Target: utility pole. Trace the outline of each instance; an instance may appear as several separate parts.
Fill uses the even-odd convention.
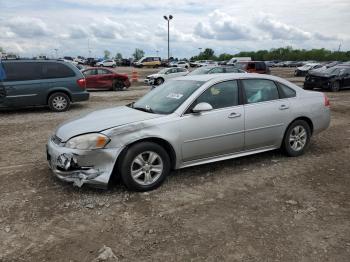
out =
[[[163,16],[166,21],[167,21],[168,27],[168,61],[169,63],[170,53],[170,32],[169,34],[170,28],[170,20],[174,18],[173,17],[172,15],[169,15],[169,17],[165,16]]]

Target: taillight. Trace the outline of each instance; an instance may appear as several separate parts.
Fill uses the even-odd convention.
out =
[[[86,79],[84,78],[79,79],[77,81],[77,85],[78,83],[79,87],[85,89],[86,87]]]
[[[330,107],[330,102],[327,96],[324,94],[324,103],[325,107]]]

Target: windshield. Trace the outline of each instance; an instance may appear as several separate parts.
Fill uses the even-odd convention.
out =
[[[170,68],[166,68],[161,70],[157,73],[160,74],[165,74],[169,69]]]
[[[197,89],[205,83],[202,81],[180,80],[170,80],[156,88],[141,98],[131,106],[133,108],[145,111],[152,113],[161,114],[168,114],[172,113]]]
[[[214,67],[201,67],[197,69],[196,69],[187,75],[199,75],[206,74]]]

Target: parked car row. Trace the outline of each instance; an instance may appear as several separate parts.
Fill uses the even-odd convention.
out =
[[[144,82],[147,84],[157,86],[163,84],[166,80],[180,76],[189,75],[219,74],[224,73],[254,73],[267,74],[271,72],[264,62],[256,61],[251,61],[247,62],[238,62],[234,65],[212,65],[200,66],[191,72],[188,71],[185,63],[179,65],[179,61],[176,65],[175,63],[172,68],[161,69],[158,73],[147,76]]]

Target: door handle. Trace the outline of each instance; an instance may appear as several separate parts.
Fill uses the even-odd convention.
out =
[[[289,108],[289,106],[284,104],[280,105],[279,109],[282,110],[290,109]]]
[[[233,112],[229,114],[228,118],[236,118],[242,116],[240,115],[242,114]]]

